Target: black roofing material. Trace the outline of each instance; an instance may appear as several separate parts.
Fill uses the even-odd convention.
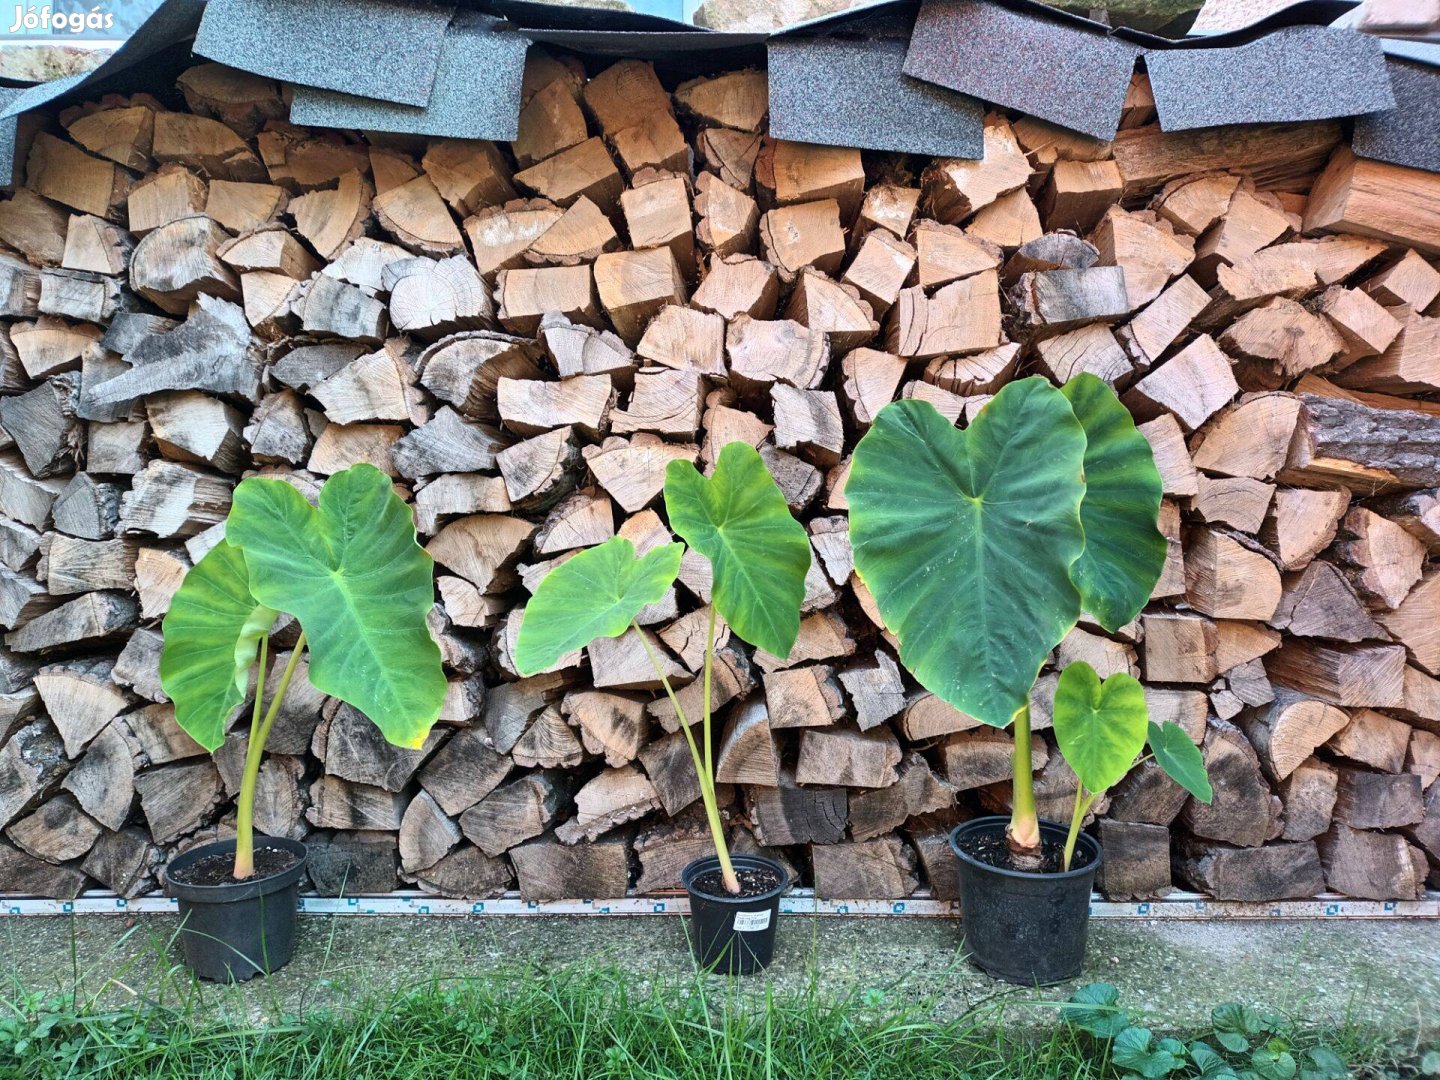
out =
[[[737,59],[737,51],[752,50],[763,56],[763,44],[772,36],[765,32],[716,32],[690,33],[666,31],[598,31],[590,30],[523,28],[522,33],[531,40],[594,55],[677,62],[684,66],[698,70],[718,71],[735,64],[752,62],[750,58]]]
[[[1395,107],[1382,48],[1377,40],[1355,32],[1310,26],[1283,28],[1248,44],[1225,48],[1153,51],[1145,56],[1162,131],[1176,131],[1232,124],[1288,122],[1332,119]]]
[[[563,30],[620,32],[635,31],[706,33],[706,28],[656,15],[608,7],[589,7],[550,3],[542,0],[487,0],[483,6],[518,26]]]
[[[1359,117],[1355,121],[1352,145],[1357,156],[1440,173],[1440,69],[1393,58],[1387,64],[1397,105],[1396,110]]]
[[[150,57],[164,49],[194,34],[206,5],[204,0],[165,0],[134,33],[104,61],[92,70],[43,83],[30,87],[6,102],[0,118],[9,118],[45,105],[79,89],[94,85]]]
[[[978,101],[944,88],[909,79],[903,73],[907,44],[902,40],[875,38],[789,37],[769,42],[770,133],[777,138],[803,142],[857,147],[863,149],[976,159],[983,157],[983,107]]]
[[[442,41],[433,89],[428,105],[416,107],[303,86],[295,86],[290,117],[295,124],[457,138],[509,141],[517,137],[521,84],[529,40],[490,16],[468,11],[457,14]]]
[[[423,107],[430,97],[442,40],[454,9],[414,0],[209,0],[194,46],[199,55],[256,74],[288,82]]]
[[[915,24],[904,68],[906,74],[975,97],[1027,113],[1106,141],[1115,137],[1139,47],[1066,23],[1011,11],[980,0],[925,0]]]

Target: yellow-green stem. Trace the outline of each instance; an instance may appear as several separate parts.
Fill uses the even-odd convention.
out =
[[[1030,712],[1028,704],[1016,713],[1014,721],[1014,747],[1012,755],[1012,815],[1007,837],[1012,854],[1037,859],[1041,852],[1041,840],[1034,800],[1031,751],[1031,731]]]
[[[732,863],[719,813],[710,761],[709,734],[709,708],[708,679],[713,649],[713,609],[711,633],[706,655],[706,695],[703,733],[706,740],[706,752],[703,757],[695,741],[688,719],[658,658],[644,633],[636,624],[632,623],[676,713],[690,752],[701,791],[701,796],[720,867],[724,888],[732,894],[740,894],[740,884]]]
[[[713,658],[716,617],[716,610],[712,602],[709,611],[706,648],[703,673],[704,708],[703,715],[703,735],[705,755],[705,775],[713,777],[712,744],[711,731],[712,701],[711,697]]]
[[[1069,830],[1064,850],[1063,863],[1063,869],[1069,871],[1080,829],[1085,815],[1094,800],[1095,796],[1086,797],[1083,787],[1077,783],[1077,789],[1075,803]]]
[[[305,636],[302,630],[267,710],[261,720],[261,707],[266,674],[266,642],[262,638],[254,708],[247,751],[237,803],[236,852],[233,876],[240,881],[254,874],[254,841],[253,818],[255,791],[266,742],[305,647]]]

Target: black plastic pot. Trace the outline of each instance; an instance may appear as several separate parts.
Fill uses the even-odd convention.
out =
[[[778,875],[780,884],[764,894],[742,898],[697,891],[692,883],[700,874],[719,868],[719,859],[712,856],[693,861],[682,871],[682,880],[690,899],[690,925],[692,949],[701,966],[719,973],[746,975],[764,969],[772,959],[780,899],[789,886],[788,873],[780,863],[762,856],[732,855],[732,864],[738,869],[770,869]]]
[[[180,936],[186,965],[202,978],[214,981],[242,981],[280,969],[292,956],[300,880],[305,872],[307,849],[303,843],[291,839],[256,837],[256,846],[286,849],[300,856],[298,863],[277,874],[216,885],[193,885],[175,881],[173,873],[212,854],[234,855],[235,840],[204,844],[175,858],[163,873],[166,893],[178,900],[181,919]]]
[[[1079,976],[1084,963],[1092,886],[1103,856],[1096,839],[1082,832],[1078,837],[1073,870],[1059,873],[1031,873],[992,866],[967,854],[960,845],[963,838],[987,835],[1003,836],[1010,819],[993,815],[964,822],[950,832],[950,845],[960,861],[959,886],[966,958],[994,978],[1022,985],[1049,985]],[[1042,840],[1064,844],[1069,830],[1053,822],[1041,821]]]

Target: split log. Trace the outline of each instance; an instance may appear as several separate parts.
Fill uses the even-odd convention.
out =
[[[1183,858],[1177,863],[1178,874],[1191,886],[1219,900],[1250,902],[1263,902],[1312,897],[1325,888],[1320,857],[1315,843],[1307,842],[1273,844],[1256,848],[1238,848],[1225,845],[1188,842],[1182,847]]]
[[[1244,847],[1257,847],[1280,834],[1282,805],[1264,778],[1256,752],[1239,729],[1225,721],[1211,722],[1202,749],[1206,766],[1215,793],[1213,802],[1207,805],[1192,798],[1185,805],[1180,819],[1195,836]]]
[[[1402,705],[1404,691],[1405,649],[1392,645],[1327,645],[1313,642],[1289,641],[1267,659],[1266,668],[1273,682],[1335,705],[1386,708]]]
[[[565,845],[548,838],[534,840],[511,850],[510,857],[516,869],[522,899],[532,902],[570,898],[601,899],[625,896],[629,881],[629,846],[624,836],[604,837],[594,842]]]
[[[1286,576],[1280,604],[1270,621],[1273,626],[1301,637],[1321,637],[1350,642],[1386,638],[1386,632],[1371,616],[1343,574],[1328,562],[1316,561],[1309,564],[1303,572]]]
[[[1010,733],[984,726],[950,735],[940,746],[942,768],[949,783],[960,792],[1008,780],[1012,774],[1011,757],[1014,744]],[[1042,770],[1049,757],[1048,748],[1038,733],[1032,735],[1031,758],[1033,769]]]
[[[459,824],[466,838],[493,858],[527,840],[540,835],[554,823],[572,799],[561,773],[535,772],[498,787],[460,815]]]
[[[1341,520],[1335,551],[1339,558],[1353,570],[1352,579],[1358,592],[1373,604],[1391,610],[1398,608],[1420,577],[1427,554],[1425,546],[1399,526],[1368,510],[1356,506]]]
[[[1410,845],[1403,836],[1357,830],[1341,824],[1336,824],[1317,840],[1327,888],[1350,896],[1376,900],[1417,899],[1422,895],[1427,871],[1426,861],[1422,850]]]
[[[890,899],[908,897],[918,887],[915,854],[904,841],[892,834],[875,840],[827,845],[815,845],[811,847],[816,896],[824,899]]]
[[[1312,755],[1316,748],[1327,743],[1350,723],[1350,717],[1342,709],[1282,688],[1268,707],[1242,715],[1240,723],[1266,773],[1275,781],[1283,781]]]
[[[1149,899],[1166,895],[1171,889],[1170,837],[1168,827],[1102,818],[1097,821],[1097,835],[1106,855],[1097,876],[1096,887],[1110,900]]]
[[[805,843],[834,844],[843,841],[848,817],[846,788],[835,786],[798,786],[793,770],[782,769],[777,786],[750,786],[746,788],[747,810],[758,841],[765,846],[778,847]]]
[[[322,896],[382,895],[395,889],[398,869],[398,846],[395,834],[379,831],[351,831],[313,837],[308,842],[307,871],[317,893]]]

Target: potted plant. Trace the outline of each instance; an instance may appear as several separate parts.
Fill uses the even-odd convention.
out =
[[[179,900],[185,961],[200,977],[239,981],[281,967],[291,956],[298,887],[305,868],[306,845],[291,839],[254,837],[253,805],[265,744],[302,656],[308,655],[309,679],[316,688],[359,709],[397,746],[419,747],[438,716],[447,688],[439,652],[425,621],[434,601],[432,560],[417,543],[412,512],[380,470],[362,463],[327,479],[315,508],[292,485],[276,479],[248,478],[236,486],[223,540],[189,570],[162,624],[161,683],[173,702],[178,724],[209,751],[222,746],[234,711],[254,689],[248,742],[237,806],[236,839],[201,845],[172,860],[163,874],[167,892]],[[263,701],[270,633],[281,613],[293,617],[301,630],[267,708]]]
[[[1032,784],[1030,694],[1051,651],[1086,613],[1111,633],[1136,618],[1164,568],[1167,544],[1156,526],[1162,490],[1150,447],[1109,387],[1093,375],[1081,374],[1059,389],[1038,376],[1007,384],[962,431],[921,400],[888,404],[856,448],[846,489],[856,569],[900,647],[900,660],[923,686],[968,716],[995,727],[1014,725],[1012,815],[965,822],[950,837],[960,860],[960,890],[968,950],[976,964],[996,977],[1026,984],[1055,982],[1078,975],[1083,959],[1091,885],[1102,855],[1095,840],[1078,832],[1089,802],[1128,768],[1136,753],[1115,767],[1124,739],[1144,727],[1143,691],[1113,677],[1099,690],[1077,670],[1057,697],[1055,723],[1062,751],[1082,778],[1073,829],[1037,819]],[[1151,743],[1159,765],[1200,797],[1210,797],[1194,773],[1200,755],[1183,731],[1168,723]],[[1108,770],[1092,768],[1084,753],[1096,739],[1106,745]]]
[[[691,902],[692,945],[702,966],[744,975],[764,967],[771,959],[779,900],[789,881],[781,864],[763,856],[733,856],[729,850],[716,796],[713,759],[711,682],[717,617],[723,618],[733,635],[776,656],[787,657],[797,637],[811,551],[804,528],[791,515],[784,497],[755,448],[735,441],[723,448],[708,479],[688,461],[672,461],[667,468],[664,499],[671,529],[686,542],[661,545],[638,557],[630,541],[620,536],[578,553],[546,574],[525,608],[513,658],[518,672],[528,676],[548,669],[563,656],[600,638],[637,633],[677,714],[695,769],[716,855],[690,862],[681,875]],[[645,607],[660,600],[677,577],[686,544],[709,561],[712,579],[698,738],[651,644],[634,619]]]

